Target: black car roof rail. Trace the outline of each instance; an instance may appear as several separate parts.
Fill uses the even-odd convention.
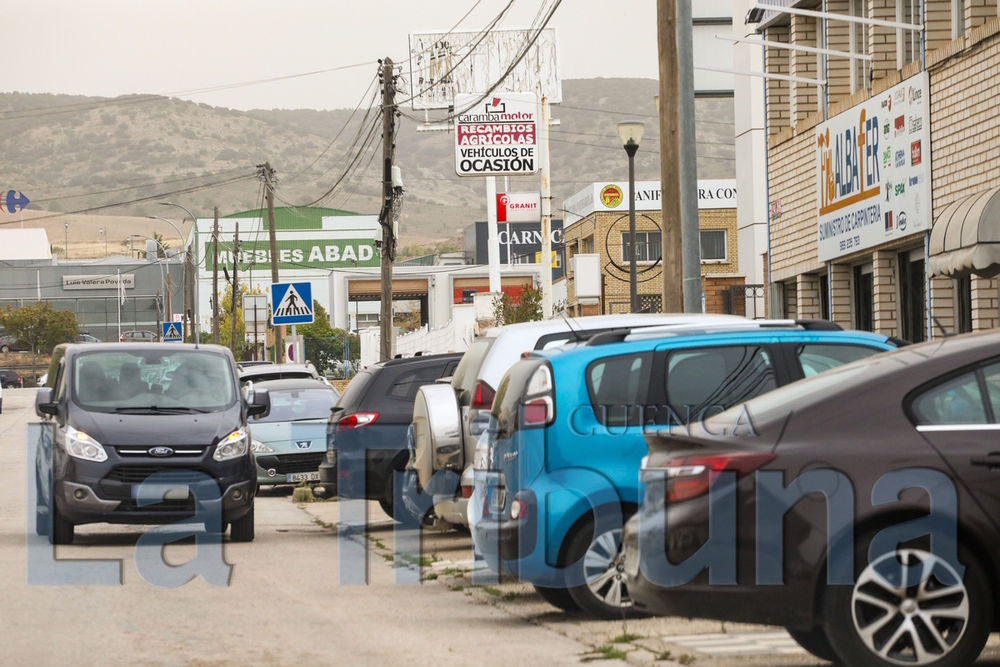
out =
[[[795,324],[801,326],[804,330],[827,331],[842,331],[843,327],[839,324],[830,320],[818,319],[794,319]]]
[[[634,331],[632,328],[621,328],[595,334],[589,337],[585,344],[588,346],[595,346],[621,342]]]

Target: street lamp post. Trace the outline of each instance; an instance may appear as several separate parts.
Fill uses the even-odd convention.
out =
[[[181,241],[182,255],[186,263],[187,250],[184,236],[173,222],[165,218],[157,216],[147,216],[147,218],[160,220],[166,223],[175,229]],[[167,263],[167,279],[168,283],[167,298],[167,309],[170,314],[171,321],[173,317],[171,299],[171,291],[169,277],[169,261],[166,260],[166,251],[164,248],[164,258]],[[186,295],[187,283],[187,274],[186,269],[182,275],[182,293]]]
[[[65,244],[64,259],[68,259],[68,221],[64,222],[65,236]]]
[[[200,323],[199,316],[198,299],[192,295],[193,302],[192,306],[195,324],[194,327],[194,338],[196,346],[200,341]],[[183,210],[192,220],[195,237],[195,252],[197,255],[197,219],[186,207],[172,202],[159,202],[160,205],[174,206]],[[189,245],[185,242],[184,249],[185,263],[186,268],[189,260]],[[195,276],[191,276],[192,285],[197,285],[197,280]],[[197,260],[192,268],[192,273],[197,272]],[[187,296],[187,282],[185,282],[185,299]],[[187,314],[185,310],[184,316],[186,320]],[[187,269],[185,269],[185,275],[187,275]]]
[[[634,158],[643,134],[644,124],[638,121],[623,121],[618,124],[619,135],[629,160],[629,218],[630,300],[630,310],[634,313],[639,311],[639,301],[637,291],[637,267],[635,197],[634,193],[635,187]]]
[[[104,228],[99,228],[99,234],[103,237],[104,241],[105,257],[106,259],[108,257],[107,248],[107,240],[106,233]]]
[[[166,295],[166,307],[169,312],[170,295],[169,290],[169,265],[167,265],[165,277],[163,263],[158,262],[161,272],[161,284]],[[153,240],[163,253],[165,260],[165,249],[162,244],[153,237],[140,234],[130,234],[128,238],[138,237]],[[163,316],[163,320],[167,321],[167,314],[164,310],[161,304],[159,311]]]

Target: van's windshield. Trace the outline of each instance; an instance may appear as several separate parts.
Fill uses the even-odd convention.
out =
[[[83,353],[74,359],[72,379],[74,402],[84,409],[101,412],[136,413],[140,412],[167,413],[219,412],[232,406],[237,396],[232,368],[224,356],[208,352],[124,351]]]

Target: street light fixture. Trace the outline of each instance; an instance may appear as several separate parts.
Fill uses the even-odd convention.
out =
[[[641,121],[626,120],[618,123],[618,129],[620,138],[629,160],[629,229],[630,289],[630,311],[634,313],[639,311],[639,303],[637,291],[637,255],[636,251],[635,188],[634,157],[638,149],[644,130],[644,125]]]
[[[99,228],[99,233],[104,239],[105,258],[109,257],[108,256],[107,245],[107,240],[106,233],[104,228]]]

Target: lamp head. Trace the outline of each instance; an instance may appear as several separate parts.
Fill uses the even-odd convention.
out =
[[[618,129],[620,138],[623,146],[630,155],[633,155],[638,148],[643,135],[644,125],[641,121],[627,120],[618,123]]]

